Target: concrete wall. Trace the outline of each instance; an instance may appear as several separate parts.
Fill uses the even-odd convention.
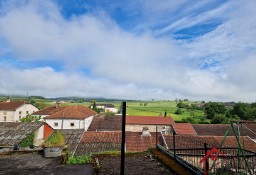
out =
[[[0,111],[0,122],[4,122],[5,121],[4,119],[6,116],[6,122],[16,122],[20,120],[20,118],[22,118],[28,115],[29,114],[33,114],[31,113],[35,112],[39,110],[34,106],[30,104],[25,104],[21,106],[14,111]]]

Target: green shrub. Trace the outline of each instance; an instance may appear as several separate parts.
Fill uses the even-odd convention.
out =
[[[70,157],[72,156],[68,157],[67,165],[68,164],[80,164],[91,163],[92,161],[92,155],[90,154],[88,155],[82,156]]]
[[[35,135],[36,134],[32,133],[29,135],[19,143],[19,146],[22,147],[29,147],[34,144],[33,143],[33,142]]]
[[[43,146],[48,147],[54,147],[63,146],[65,144],[65,140],[63,135],[61,131],[57,130],[58,131],[54,131],[45,141],[43,145]]]

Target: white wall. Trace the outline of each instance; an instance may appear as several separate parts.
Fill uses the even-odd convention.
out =
[[[35,134],[34,141],[33,142],[35,146],[41,146],[43,144],[44,140],[43,135],[44,137],[44,125],[43,125],[33,133]]]
[[[6,122],[13,122],[13,118],[15,113],[15,111],[0,111],[0,122],[5,122],[4,119],[5,116],[6,118]]]
[[[84,122],[84,127],[85,131],[87,131],[92,122],[94,116],[92,116],[90,117],[85,119]]]
[[[114,108],[105,108],[105,112],[109,112],[107,111],[117,113],[118,109]]]
[[[30,104],[24,104],[18,108],[14,111],[0,111],[0,122],[4,122],[4,116],[6,116],[6,122],[15,122],[20,120],[20,118],[22,118],[28,115],[28,114],[32,114],[34,112],[38,111],[39,109],[34,106]]]

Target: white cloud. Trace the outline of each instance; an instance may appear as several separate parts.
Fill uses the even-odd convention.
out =
[[[74,95],[119,98],[153,99],[160,98],[166,99],[185,98],[212,100],[243,100],[250,101],[254,100],[255,94],[253,90],[256,86],[251,80],[244,83],[250,83],[250,90],[245,86],[240,86],[238,78],[243,79],[253,74],[254,56],[249,57],[248,50],[255,50],[255,13],[251,12],[250,4],[236,13],[230,12],[226,16],[230,19],[213,31],[189,43],[181,43],[169,38],[157,38],[149,33],[137,35],[123,30],[104,13],[98,16],[87,14],[75,16],[68,20],[62,17],[59,7],[49,1],[29,1],[21,5],[11,5],[1,11],[0,22],[0,43],[7,48],[0,51],[1,55],[5,52],[15,55],[17,60],[26,60],[27,63],[37,61],[50,59],[65,65],[61,72],[56,72],[52,66],[27,69],[11,66],[7,68],[0,64],[0,93],[14,93],[23,94],[29,91],[36,95],[55,96],[69,96]],[[206,58],[213,59],[220,62],[220,68],[214,71],[201,69],[196,66]],[[190,24],[199,23],[218,12],[208,12],[208,17],[194,19]],[[79,68],[90,68],[91,76],[78,72]],[[243,70],[239,65],[247,66],[247,74],[243,74]],[[245,16],[236,16],[237,13],[243,13]],[[233,60],[239,60],[238,64]],[[44,8],[42,11],[42,3]]]

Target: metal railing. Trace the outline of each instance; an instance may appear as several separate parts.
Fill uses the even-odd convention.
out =
[[[204,143],[203,140],[197,139],[199,137],[187,136],[178,136],[174,133],[170,135],[157,134],[158,139],[156,147],[172,159],[176,160],[176,161],[182,165],[187,169],[193,174],[245,174],[252,175],[256,174],[256,153],[248,150],[235,148],[222,148],[214,147],[214,145]]]

